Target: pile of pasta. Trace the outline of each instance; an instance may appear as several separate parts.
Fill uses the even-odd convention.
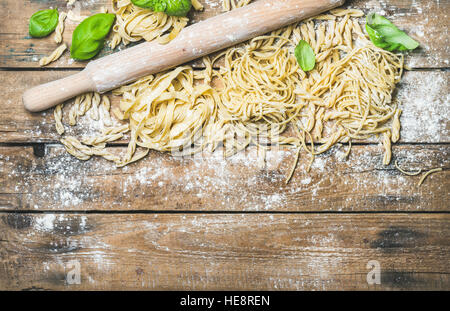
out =
[[[350,153],[351,141],[378,137],[384,147],[383,163],[387,165],[391,159],[391,143],[399,140],[401,111],[391,96],[402,75],[403,65],[403,56],[377,48],[367,39],[358,21],[363,15],[363,11],[337,9],[298,24],[292,25],[227,49],[212,59],[208,57],[203,57],[204,69],[195,69],[190,66],[182,66],[154,75],[150,75],[113,91],[114,95],[121,96],[120,105],[112,111],[122,124],[113,126],[109,116],[110,104],[107,96],[91,93],[78,97],[69,112],[69,124],[74,125],[77,118],[87,113],[94,118],[105,117],[104,130],[96,136],[79,139],[70,136],[60,139],[69,153],[82,160],[86,160],[95,155],[104,157],[119,166],[126,165],[145,157],[150,149],[171,153],[175,156],[182,156],[204,151],[213,151],[221,147],[227,157],[253,144],[265,151],[272,144],[290,145],[297,148],[297,159],[302,152],[310,155],[311,163],[316,155],[323,153],[338,143],[348,143]],[[311,72],[302,72],[294,55],[294,48],[301,38],[309,43],[316,55],[316,66]],[[122,154],[115,154],[108,150],[107,143],[124,139],[125,135],[129,138],[127,151]],[[64,134],[61,105],[54,110],[58,133]],[[295,163],[286,180],[290,179],[295,167]]]

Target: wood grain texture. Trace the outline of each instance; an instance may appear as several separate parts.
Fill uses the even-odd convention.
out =
[[[0,289],[125,290],[134,289],[169,290],[416,290],[449,289],[450,283],[448,263],[450,216],[445,214],[392,215],[388,214],[356,215],[248,214],[244,215],[140,214],[101,215],[45,214],[7,214],[0,215]],[[370,260],[379,260],[381,271],[381,285],[368,285],[366,280],[369,270],[366,266]],[[66,274],[74,268],[67,264],[74,259],[80,263],[80,284],[67,284]]]
[[[400,106],[403,110],[401,118],[402,125],[401,142],[408,143],[435,143],[450,142],[450,122],[448,116],[450,109],[450,103],[446,95],[449,91],[450,72],[446,71],[407,71],[398,87],[396,98],[400,101]],[[22,93],[30,87],[67,76],[74,72],[44,71],[33,72],[21,71],[4,71],[0,76],[0,97],[4,107],[0,111],[0,142],[16,143],[33,142],[57,142],[59,137],[55,130],[52,110],[48,110],[42,113],[29,113],[23,107],[21,100]],[[66,126],[67,133],[74,135],[95,135],[100,127],[102,122],[94,122],[87,117],[80,119],[79,125],[73,128]],[[70,104],[64,108],[65,117],[64,122],[68,123],[68,112],[70,108]],[[114,105],[118,105],[119,97],[112,98]]]
[[[305,172],[310,160],[306,156],[302,158],[291,182],[286,186],[285,180],[294,159],[294,151],[284,149],[267,152],[265,168],[260,166],[256,148],[251,148],[225,160],[219,152],[183,159],[175,158],[168,154],[153,152],[144,160],[119,170],[105,160],[97,158],[84,162],[71,157],[57,144],[42,150],[30,147],[0,147],[0,210],[41,211],[45,210],[110,211],[154,210],[159,211],[266,211],[301,212],[332,211],[450,211],[449,198],[449,145],[414,145],[396,146],[393,151],[395,158],[404,169],[444,167],[444,171],[431,175],[421,187],[417,187],[420,176],[411,177],[402,174],[392,165],[386,167],[382,165],[382,147],[370,145],[354,146],[350,157],[347,161],[340,159],[346,148],[334,148],[327,154],[317,157],[310,172]],[[125,152],[126,147],[118,148],[116,152]]]
[[[348,0],[346,6],[354,8],[363,9],[366,13],[374,11],[391,18],[394,23],[421,43],[421,47],[412,53],[407,62],[409,66],[416,68],[435,68],[448,67],[448,62],[450,58],[448,30],[449,26],[448,12],[450,5],[449,1],[429,0],[386,0],[380,1]],[[33,39],[28,34],[28,19],[35,11],[52,7],[57,7],[67,12],[65,0],[57,0],[39,1],[31,0],[25,1],[5,0],[1,2],[0,19],[0,67],[12,68],[17,67],[38,67],[38,60],[42,57],[51,53],[56,47],[52,36],[44,39]],[[221,5],[216,1],[199,0],[205,5],[205,12],[190,12],[192,24],[221,13]],[[81,14],[88,15],[100,12],[100,6],[109,6],[109,0],[101,0],[93,2],[82,1]],[[73,62],[66,52],[60,60],[50,65],[50,67],[67,68],[81,68],[85,66],[86,62]],[[71,35],[77,24],[68,21],[64,37],[64,41],[70,44]],[[106,46],[100,56],[106,55],[113,52]],[[11,20],[18,21],[11,24]]]

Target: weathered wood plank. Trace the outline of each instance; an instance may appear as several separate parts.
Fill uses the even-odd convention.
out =
[[[60,12],[66,12],[72,9],[77,12],[82,16],[87,16],[98,13],[103,6],[110,9],[111,5],[109,0],[89,1],[78,1],[82,6],[68,6],[66,0],[50,0],[43,3],[36,1],[29,1],[29,5],[24,8],[22,2],[18,1],[7,0],[2,3],[5,9],[0,14],[0,18],[19,20],[24,22],[18,24],[5,21],[0,21],[0,61],[0,67],[6,68],[23,67],[39,67],[38,60],[44,56],[48,55],[58,46],[53,40],[53,34],[45,38],[32,38],[28,33],[28,25],[29,17],[36,11],[52,7],[58,7]],[[189,15],[191,24],[220,13],[219,7],[213,2],[209,4],[205,4],[206,9],[202,12],[192,11]],[[71,58],[67,51],[59,60],[47,66],[57,68],[84,68],[87,62],[83,61],[76,61]],[[63,39],[69,46],[72,39],[72,34],[78,23],[71,21],[67,19]],[[105,56],[114,52],[109,46],[109,40],[106,45],[97,57]],[[114,50],[117,51],[126,48],[123,44]]]
[[[123,290],[132,289],[177,290],[428,290],[436,289],[448,290],[450,286],[449,252],[450,216],[446,214],[374,214],[370,215],[346,214],[287,214],[198,215],[186,214],[109,214],[105,215],[43,214],[7,214],[0,216],[0,289],[20,289]],[[381,285],[367,284],[368,263],[372,259],[380,263]],[[79,262],[80,284],[70,284],[66,279],[67,274],[75,268],[71,261]]]
[[[444,171],[430,176],[421,187],[416,187],[421,176],[409,177],[396,170],[393,164],[387,167],[382,165],[382,146],[364,145],[354,146],[348,161],[341,159],[347,147],[336,148],[324,155],[317,157],[310,172],[306,172],[310,157],[303,156],[290,183],[286,186],[285,179],[293,163],[295,151],[283,149],[267,152],[265,166],[261,166],[256,148],[251,148],[225,160],[220,152],[200,154],[192,158],[177,159],[171,155],[153,152],[145,159],[124,168],[117,168],[105,160],[97,158],[84,162],[69,156],[60,145],[52,145],[43,150],[35,150],[31,147],[0,147],[0,210],[61,211],[113,211],[120,210],[127,211],[144,210],[167,211],[270,211],[296,212],[301,211],[450,211],[449,182],[449,159],[450,145],[402,145],[394,147],[393,154],[402,168],[411,170],[419,168],[426,170],[436,167],[444,167]],[[115,147],[115,151],[125,152],[125,147]]]
[[[398,87],[397,97],[403,110],[401,118],[402,128],[400,141],[406,143],[435,143],[450,142],[450,122],[447,116],[449,115],[450,103],[446,95],[449,91],[450,72],[446,71],[407,71]],[[0,142],[59,142],[59,136],[55,130],[52,109],[41,113],[29,113],[23,108],[21,96],[27,88],[72,74],[71,72],[42,71],[44,72],[8,71],[0,74],[0,91],[3,108],[0,112]],[[84,116],[76,127],[65,126],[68,134],[86,136],[97,134],[102,122],[96,122]],[[71,105],[66,105],[64,112],[66,117],[63,121],[67,124],[67,116]],[[113,106],[118,105],[119,97],[112,97]]]
[[[449,89],[450,71],[413,71],[406,72],[398,88],[397,97],[403,110],[402,121],[401,142],[410,143],[433,143],[450,142],[450,122],[447,116],[449,115],[450,103],[447,96]],[[3,108],[0,112],[0,142],[58,142],[59,137],[55,130],[52,109],[42,113],[28,113],[23,107],[21,100],[22,93],[29,87],[67,76],[73,72],[65,72],[47,71],[41,72],[13,71],[0,74],[0,91]],[[94,122],[87,117],[81,119],[78,125],[74,128],[66,126],[67,133],[74,135],[95,135],[102,122]],[[67,105],[64,110],[66,116],[65,123],[67,123],[67,114],[71,105]],[[116,97],[113,101],[113,105],[117,105],[120,98]]]
[[[374,11],[390,17],[396,25],[406,31],[421,43],[421,47],[412,53],[407,61],[408,65],[415,68],[448,67],[448,62],[450,57],[448,29],[450,25],[447,13],[450,5],[448,1],[430,0],[393,0],[375,1],[353,0],[347,2],[347,7],[363,9],[366,13]],[[47,55],[55,49],[56,45],[51,37],[43,39],[33,39],[28,34],[28,19],[37,10],[52,7],[57,7],[67,12],[65,0],[31,1],[4,0],[1,4],[2,8],[0,12],[0,67],[38,67],[38,61],[42,56]],[[209,1],[201,0],[205,5],[205,11],[191,13],[193,23],[221,13],[220,0]],[[80,1],[82,5],[81,10],[82,15],[87,15],[99,12],[100,7],[110,5],[108,0],[93,1]],[[74,62],[66,53],[60,60],[50,65],[50,67],[62,67],[81,68],[85,66],[85,62]],[[77,25],[68,21],[64,37],[65,42],[71,43],[71,33]],[[106,55],[114,52],[106,47],[100,55]]]

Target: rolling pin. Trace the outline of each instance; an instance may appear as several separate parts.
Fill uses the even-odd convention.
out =
[[[103,93],[136,80],[143,76],[156,73],[220,50],[299,21],[306,18],[314,16],[343,4],[345,0],[260,0],[246,6],[239,8],[194,24],[182,30],[177,37],[163,46],[156,41],[142,43],[133,47],[90,62],[83,71],[65,78],[34,87],[26,91],[23,95],[23,103],[26,109],[34,112],[44,110],[76,96],[88,92],[94,92]]]

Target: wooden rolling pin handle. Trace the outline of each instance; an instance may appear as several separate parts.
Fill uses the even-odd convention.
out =
[[[76,74],[61,79],[37,86],[28,90],[24,93],[22,98],[24,106],[28,111],[35,112],[45,110],[56,105],[83,93],[90,92],[95,90],[95,85],[88,70],[84,70]]]

